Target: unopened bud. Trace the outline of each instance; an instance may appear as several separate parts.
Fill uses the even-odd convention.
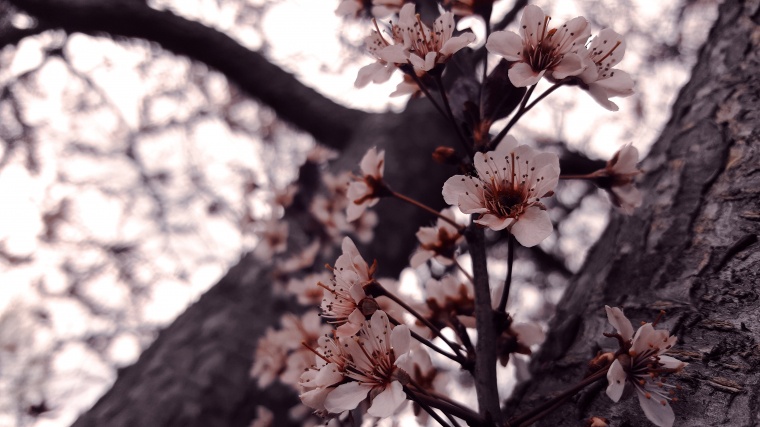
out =
[[[447,164],[454,165],[458,164],[459,160],[455,150],[453,148],[444,146],[438,146],[434,151],[432,155],[434,161],[440,164]]]
[[[596,372],[606,366],[610,364],[614,359],[614,353],[611,352],[603,353],[600,352],[597,356],[588,363],[589,374]]]

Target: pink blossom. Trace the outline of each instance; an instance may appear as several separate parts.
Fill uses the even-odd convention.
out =
[[[443,186],[443,194],[445,201],[451,205],[457,205],[464,214],[481,214],[475,222],[495,230],[508,229],[522,245],[528,247],[535,246],[551,234],[553,227],[545,206],[540,202],[540,198],[552,195],[559,178],[559,164],[558,155],[551,153],[541,153],[525,145],[518,146],[514,137],[507,136],[495,150],[485,153],[476,153],[474,159],[476,176],[456,175],[448,179]]]
[[[578,76],[583,82],[583,86],[598,103],[610,111],[618,111],[618,106],[608,99],[611,97],[624,97],[632,95],[634,83],[629,74],[613,67],[619,63],[624,55],[626,46],[625,41],[621,35],[610,29],[603,29],[591,42],[588,47],[581,47],[577,52],[583,60],[584,71]]]
[[[374,147],[369,149],[360,162],[360,167],[362,172],[362,176],[350,182],[347,192],[349,203],[347,209],[347,220],[350,222],[354,221],[360,217],[368,207],[372,207],[378,202],[384,188],[383,179],[384,165],[384,150],[379,151]]]
[[[669,403],[672,397],[674,386],[665,382],[662,375],[677,372],[684,368],[687,364],[664,354],[670,350],[678,339],[674,336],[670,336],[667,330],[655,330],[653,323],[644,323],[631,338],[633,328],[630,322],[624,315],[621,309],[605,306],[609,322],[615,327],[622,342],[623,347],[610,367],[607,376],[608,382],[607,395],[615,402],[619,401],[626,387],[633,387],[643,410],[649,420],[659,427],[671,427],[675,419],[674,413]]]
[[[517,88],[536,84],[548,71],[553,79],[558,79],[579,75],[584,69],[582,58],[575,51],[584,44],[590,35],[587,19],[578,16],[557,28],[547,29],[551,17],[545,15],[540,7],[533,5],[527,5],[524,10],[521,20],[520,35],[510,31],[495,31],[488,39],[486,46],[489,52],[502,56],[507,60],[515,62],[508,72],[509,79]]]
[[[416,234],[417,238],[420,242],[420,246],[412,256],[410,261],[410,265],[415,268],[432,258],[441,264],[447,266],[453,264],[453,257],[457,247],[464,239],[457,228],[447,221],[439,217],[435,227],[421,227]],[[452,207],[441,211],[441,215],[445,216],[453,221],[455,217]]]
[[[634,178],[642,172],[637,168],[638,158],[638,150],[630,144],[626,144],[619,150],[615,154],[608,162],[605,168],[597,171],[590,175],[594,178],[594,183],[601,188],[607,191],[610,196],[612,203],[624,213],[630,215],[633,213],[634,209],[640,206],[643,200],[642,195],[636,187],[634,183]]]

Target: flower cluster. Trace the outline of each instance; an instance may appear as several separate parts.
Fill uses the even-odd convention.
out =
[[[577,77],[577,82],[602,106],[613,111],[617,111],[617,105],[610,101],[610,97],[624,97],[633,94],[633,81],[627,73],[611,68],[619,63],[625,53],[625,42],[622,37],[611,29],[602,29],[587,47],[586,42],[591,35],[587,20],[582,17],[576,17],[559,27],[548,29],[551,18],[543,13],[542,9],[534,5],[527,5],[523,13],[520,25],[520,35],[510,31],[497,31],[490,36],[486,45],[489,52],[499,55],[509,61],[514,62],[508,73],[510,81],[517,87],[534,86],[543,76],[553,80],[560,80],[570,77]]]
[[[349,336],[354,334],[359,330],[366,315],[369,311],[378,308],[374,300],[368,299],[363,287],[373,281],[375,266],[370,267],[360,254],[352,240],[346,236],[343,241],[342,247],[343,253],[336,261],[333,271],[334,275],[333,279],[329,284],[319,283],[326,291],[321,305],[323,318],[329,323],[337,327],[337,336]]]
[[[535,246],[551,234],[553,227],[545,206],[540,202],[541,198],[551,196],[558,182],[560,169],[558,155],[551,153],[540,153],[527,145],[519,145],[514,137],[507,136],[495,150],[485,153],[476,153],[474,160],[476,176],[456,175],[448,179],[443,186],[443,197],[448,204],[458,206],[464,214],[481,214],[475,222],[495,230],[508,229],[522,245],[528,247]]]
[[[675,417],[669,401],[674,400],[674,391],[677,387],[665,382],[663,375],[678,372],[685,367],[686,363],[665,355],[673,346],[678,338],[670,336],[667,330],[654,330],[654,323],[644,323],[634,334],[632,324],[624,315],[622,309],[605,306],[608,319],[616,331],[623,348],[618,353],[607,374],[609,384],[606,393],[613,401],[618,402],[628,386],[635,389],[639,402],[647,418],[659,427],[672,427]]]
[[[394,70],[398,67],[404,65],[409,65],[417,76],[430,71],[439,64],[443,64],[449,60],[453,54],[475,41],[475,35],[469,32],[457,36],[453,36],[455,24],[453,14],[446,12],[436,19],[432,28],[427,27],[415,13],[415,5],[410,3],[405,5],[400,9],[398,22],[391,24],[387,32],[387,38],[377,30],[373,30],[365,40],[365,44],[369,53],[378,61],[364,67],[360,70],[355,83],[356,87],[365,87],[369,82],[380,83],[387,81]]]
[[[416,235],[420,243],[420,248],[411,256],[410,265],[415,268],[432,258],[441,264],[447,266],[452,264],[457,247],[464,239],[460,232],[460,230],[451,223],[455,220],[455,215],[452,209],[445,209],[440,212],[443,217],[449,218],[451,222],[447,221],[439,217],[435,227],[420,227]]]
[[[333,338],[326,336],[320,338],[320,346],[316,351],[316,364],[307,370],[301,377],[300,383],[304,391],[300,396],[303,403],[322,413],[341,413],[355,408],[369,396],[371,403],[367,413],[375,417],[387,417],[393,414],[406,400],[402,382],[407,381],[408,375],[400,366],[409,361],[411,335],[409,330],[404,324],[392,328],[387,315],[382,311],[377,310],[369,320],[362,321],[356,335]]]

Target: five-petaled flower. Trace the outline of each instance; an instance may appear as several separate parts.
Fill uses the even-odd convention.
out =
[[[372,298],[367,296],[364,290],[364,286],[372,282],[376,265],[369,266],[359,253],[351,238],[345,237],[342,244],[343,254],[337,259],[333,269],[334,275],[333,280],[328,284],[318,283],[318,285],[326,290],[321,306],[322,316],[327,322],[337,326],[337,336],[350,336],[359,331],[361,324],[372,309],[376,309],[377,305]]]
[[[452,38],[455,25],[453,14],[449,12],[445,12],[435,20],[432,29],[428,28],[420,19],[419,15],[415,15],[415,21],[410,23],[409,21],[401,21],[404,39],[409,51],[409,61],[416,70],[428,72],[432,70],[436,65],[445,63],[455,53],[475,41],[475,34],[467,32]],[[410,7],[414,12],[414,5],[410,4],[403,7]]]
[[[653,323],[644,323],[634,335],[631,323],[625,316],[621,309],[605,306],[608,320],[617,331],[617,336],[623,346],[606,374],[609,383],[606,393],[613,401],[618,402],[627,386],[635,388],[639,402],[647,418],[659,427],[671,427],[675,419],[674,413],[668,401],[673,399],[675,386],[664,382],[663,374],[676,373],[688,364],[663,354],[670,350],[677,340],[676,336],[670,336],[667,330],[655,330]]]
[[[516,87],[524,87],[536,84],[548,71],[553,79],[562,79],[566,77],[579,75],[584,69],[582,58],[576,52],[579,47],[583,46],[590,35],[587,19],[578,16],[557,28],[549,29],[548,25],[551,17],[545,15],[540,7],[528,4],[524,9],[521,21],[520,35],[510,31],[496,31],[488,39],[486,46],[489,52],[502,56],[507,60],[515,62],[508,72],[509,79]]]
[[[442,265],[447,266],[452,264],[454,255],[458,244],[462,242],[464,238],[457,228],[449,222],[439,217],[435,227],[422,227],[417,231],[416,235],[421,245],[412,256],[410,261],[410,265],[415,268],[424,263],[431,258],[433,258]],[[455,217],[452,207],[441,211],[442,215],[454,221]]]
[[[630,144],[626,144],[619,150],[614,155],[608,162],[605,168],[599,170],[591,174],[592,180],[597,186],[606,191],[610,196],[612,203],[624,213],[629,215],[633,213],[634,209],[641,205],[642,201],[642,195],[636,187],[634,183],[634,178],[643,172],[637,168],[638,158],[638,150]]]
[[[589,94],[601,105],[611,111],[618,111],[618,106],[608,99],[611,97],[624,97],[632,95],[634,83],[629,74],[613,67],[619,63],[624,55],[626,46],[625,41],[621,35],[610,29],[603,29],[591,42],[588,47],[582,46],[577,52],[583,60],[584,71],[578,76],[583,82],[582,87],[588,90]]]
[[[360,217],[368,207],[374,206],[384,194],[387,189],[383,181],[385,151],[381,150],[378,152],[376,148],[372,146],[362,159],[360,165],[362,176],[350,182],[347,192],[349,203],[347,207],[347,220],[350,222],[354,221]]]
[[[405,402],[406,398],[402,383],[409,375],[401,368],[411,362],[410,344],[411,336],[407,326],[401,325],[392,328],[386,313],[382,311],[376,311],[370,319],[362,322],[360,331],[354,336],[335,339],[327,338],[321,340],[317,355],[317,365],[303,374],[301,378],[301,384],[306,391],[301,396],[303,402],[313,408],[331,413],[341,413],[355,408],[369,396],[371,404],[367,412],[370,416],[382,418],[390,416]]]
[[[474,162],[476,176],[456,175],[448,179],[443,186],[443,197],[448,204],[458,206],[464,214],[481,214],[475,222],[495,230],[508,229],[523,246],[530,247],[535,246],[551,234],[553,227],[545,206],[540,202],[540,198],[551,196],[557,184],[560,170],[558,157],[555,153],[538,152],[526,145],[518,145],[514,137],[508,135],[493,152],[475,153]]]

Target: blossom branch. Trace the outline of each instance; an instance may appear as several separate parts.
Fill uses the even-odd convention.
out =
[[[531,86],[527,92],[520,107],[508,124],[505,127],[492,141],[490,145],[491,148],[495,147],[524,114],[531,110],[536,105],[557,89],[566,83],[566,80],[562,80],[553,85],[532,102],[526,106],[526,104],[536,85]]]
[[[457,357],[456,361],[460,363],[464,363],[464,357],[461,352],[459,345],[452,342],[443,335],[441,330],[420,314],[405,302],[394,294],[390,292],[377,282],[373,282],[364,289],[376,296],[384,296],[396,303],[406,310],[425,325],[427,327],[438,337],[443,341],[455,352]]]
[[[465,270],[463,266],[454,258],[453,260],[454,264],[466,277],[470,282],[470,283],[474,283],[474,280],[471,274]]]
[[[607,373],[611,364],[608,365],[591,375],[585,378],[576,385],[526,413],[509,420],[507,425],[512,426],[527,427],[548,414],[562,404],[568,398],[589,385],[606,377]]]
[[[390,196],[398,198],[398,199],[417,207],[436,216],[437,217],[442,219],[454,226],[461,234],[464,232],[464,227],[457,223],[452,219],[443,215],[439,212],[420,202],[416,200],[395,191],[388,189]]]
[[[406,387],[407,395],[412,394],[416,402],[422,402],[430,407],[439,409],[445,413],[449,414],[465,421],[470,425],[483,425],[484,421],[482,417],[473,411],[460,405],[431,396],[422,393],[418,393]]]
[[[444,106],[448,115],[448,117],[456,131],[458,136],[460,139],[463,147],[470,157],[474,155],[472,145],[468,143],[467,139],[463,133],[461,127],[457,123],[456,119],[451,108],[450,103],[447,96],[445,87],[440,74],[436,74],[435,79],[437,85],[438,85],[443,103]]]
[[[438,398],[455,406],[462,406],[457,403],[443,396],[439,395],[433,391],[429,391],[417,384],[414,380],[410,378],[410,384],[414,386],[422,394],[436,398]],[[445,411],[444,413],[454,427],[461,427],[455,417]]]
[[[428,347],[432,350],[448,358],[457,363],[462,363],[460,359],[455,355],[445,351],[434,344],[427,339],[421,336],[415,332],[410,330],[410,335],[422,344]],[[389,321],[396,326],[402,324],[401,322],[389,315]]]
[[[511,286],[513,266],[515,248],[514,247],[514,238],[509,232],[508,237],[508,259],[507,274],[503,290],[497,311],[498,313],[504,312],[506,308]]]
[[[406,393],[408,398],[416,403],[424,410],[443,427],[452,427],[444,420],[426,403],[418,399],[418,395],[413,392],[408,388],[404,386],[404,390]]]
[[[475,385],[478,403],[481,415],[500,424],[502,416],[500,407],[496,377],[496,369],[497,357],[496,352],[497,332],[495,314],[492,308],[488,275],[484,230],[476,225],[472,224],[465,233],[470,250],[473,266],[476,326],[478,337],[476,346]]]

